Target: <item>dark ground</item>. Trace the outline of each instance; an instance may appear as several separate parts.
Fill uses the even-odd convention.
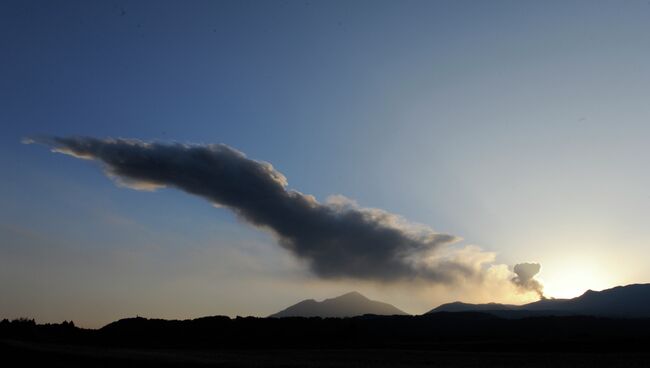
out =
[[[143,349],[94,347],[21,342],[15,341],[0,341],[0,352],[3,362],[13,362],[2,366],[11,367],[26,366],[57,367],[240,367],[464,367],[595,367],[650,367],[650,353],[557,353],[493,352],[463,352],[387,349],[312,349],[228,350],[211,351],[207,350]]]
[[[650,319],[612,319],[588,317],[542,317],[508,320],[477,313],[442,313],[428,316],[385,317],[369,316],[339,319],[301,318],[278,319],[210,317],[183,321],[152,320],[136,318],[117,321],[98,330],[79,329],[71,323],[39,325],[29,320],[0,322],[0,354],[2,367],[34,366],[55,367],[360,367],[650,367]]]

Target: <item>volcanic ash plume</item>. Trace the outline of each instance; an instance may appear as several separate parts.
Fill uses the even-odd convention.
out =
[[[127,139],[101,139],[89,137],[51,137],[24,141],[24,143],[40,143],[50,146],[54,151],[70,155],[77,158],[97,161],[103,164],[106,174],[120,184],[138,190],[154,190],[167,187],[175,188],[201,197],[218,206],[229,209],[245,222],[274,234],[279,245],[306,262],[313,273],[323,278],[351,278],[379,281],[391,281],[418,279],[449,284],[461,279],[480,278],[482,258],[476,262],[476,256],[486,257],[480,252],[468,247],[455,251],[446,246],[458,240],[455,236],[439,233],[426,226],[412,223],[397,215],[380,209],[361,207],[351,200],[341,196],[334,196],[322,203],[314,197],[288,188],[287,178],[268,163],[247,158],[243,153],[223,144],[196,145],[173,143],[149,142]]]
[[[518,276],[516,276],[511,280],[520,290],[525,291],[533,291],[537,293],[541,299],[545,299],[543,292],[543,285],[537,280],[533,277],[540,272],[541,266],[539,263],[521,263],[514,266],[514,273]]]

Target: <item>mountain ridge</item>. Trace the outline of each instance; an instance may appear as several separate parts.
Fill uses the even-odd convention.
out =
[[[272,318],[295,317],[353,317],[367,314],[384,315],[408,315],[407,313],[388,303],[372,300],[358,292],[352,291],[333,298],[329,298],[319,302],[313,299],[305,299],[280,311],[269,316]]]
[[[488,312],[503,317],[521,317],[547,315],[588,315],[600,317],[650,318],[650,308],[646,307],[650,304],[650,284],[630,284],[606,289],[600,291],[588,290],[578,297],[567,299],[544,299],[521,305],[513,305],[494,303],[473,304],[460,302],[445,303],[424,314],[443,312]]]

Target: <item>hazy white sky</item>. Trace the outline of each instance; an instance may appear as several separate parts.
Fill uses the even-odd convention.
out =
[[[645,1],[437,1],[139,2],[91,3],[85,2],[3,1],[0,7],[0,99],[0,163],[4,168],[0,192],[0,317],[28,316],[44,322],[74,319],[77,324],[95,327],[125,316],[185,318],[216,314],[267,315],[301,299],[331,297],[353,289],[416,314],[451,300],[523,302],[531,295],[499,294],[496,286],[387,285],[349,280],[321,281],[275,242],[272,236],[238,221],[230,212],[173,189],[147,193],[117,187],[92,163],[49,153],[41,147],[19,144],[22,137],[36,134],[109,136],[200,143],[225,143],[256,159],[269,161],[288,178],[289,187],[323,200],[340,193],[367,207],[381,208],[465,239],[460,245],[475,245],[496,255],[495,265],[534,261],[542,263],[541,277],[550,296],[566,297],[619,284],[650,281],[647,265],[650,177],[647,173],[650,108],[650,5]]]

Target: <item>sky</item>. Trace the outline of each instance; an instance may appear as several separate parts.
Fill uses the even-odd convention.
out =
[[[524,261],[542,264],[538,277],[547,297],[570,297],[618,285],[650,282],[649,255],[650,176],[648,172],[650,123],[650,4],[646,1],[109,1],[8,1],[0,3],[0,163],[3,168],[0,190],[0,318],[30,317],[46,323],[72,319],[80,326],[98,327],[122,317],[191,318],[208,315],[268,315],[305,298],[323,299],[354,290],[412,313],[422,313],[448,301],[521,303],[534,300],[537,294],[512,287],[513,266]],[[42,145],[24,144],[26,137],[92,137],[101,141],[120,138],[169,143],[185,148],[221,144],[240,152],[252,163],[267,162],[288,180],[285,189],[311,195],[327,210],[342,195],[361,213],[387,213],[457,239],[450,249],[452,257],[471,258],[480,266],[484,281],[392,280],[341,273],[329,278],[314,260],[281,243],[277,231],[255,225],[218,201],[172,188],[138,191],[105,176],[106,164],[55,153]]]

